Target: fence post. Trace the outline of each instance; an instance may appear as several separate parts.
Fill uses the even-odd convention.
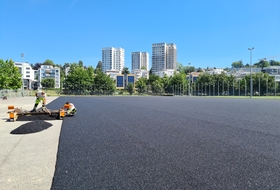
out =
[[[245,98],[247,95],[247,82],[245,78]]]
[[[266,99],[268,96],[268,79],[267,77],[266,84]]]
[[[276,98],[276,82],[275,80],[274,91],[274,98]]]
[[[218,82],[218,97],[219,95],[219,80]]]
[[[259,94],[259,98],[260,96],[260,77],[259,80],[259,93],[258,91]]]

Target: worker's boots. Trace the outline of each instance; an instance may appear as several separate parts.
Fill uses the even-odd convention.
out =
[[[42,111],[47,112],[47,108],[43,105],[42,107]]]
[[[71,113],[74,114],[76,113],[76,109],[74,108]]]
[[[29,112],[36,112],[36,109],[33,109]]]

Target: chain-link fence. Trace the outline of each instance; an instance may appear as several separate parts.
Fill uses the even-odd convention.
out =
[[[257,97],[275,97],[280,96],[280,83],[276,81],[270,82],[268,80],[258,79],[258,80],[252,80],[252,89],[249,81],[245,81],[240,80],[232,82],[227,81],[216,81],[215,83],[207,82],[201,83],[197,82],[174,85],[169,85],[164,87],[161,85],[156,86],[150,85],[146,86],[145,90],[135,89],[133,95],[143,95],[166,96],[208,96],[219,96],[250,97],[251,91],[252,90],[252,96]],[[124,90],[118,90],[108,89],[105,85],[101,86],[87,85],[81,85],[60,89],[46,88],[42,89],[47,93],[48,96],[73,95],[94,96],[107,95],[129,95],[128,91]],[[9,98],[32,96],[34,96],[36,91],[32,90],[21,89],[17,90],[0,90],[0,98],[3,99],[4,97]]]
[[[240,81],[234,82],[218,82],[214,84],[208,83],[195,83],[191,86],[190,90],[190,94],[194,96],[251,96],[251,92],[252,92],[252,96],[257,97],[271,96],[275,96],[275,97],[280,95],[279,82],[273,82],[273,84],[263,81],[259,80],[257,81],[253,81],[252,86],[247,84],[242,85]]]
[[[115,94],[115,90],[104,88],[97,88],[91,85],[81,85],[83,86],[73,87],[68,87],[64,88],[61,92],[61,94],[66,95],[99,95],[113,95]]]
[[[28,96],[32,96],[32,91],[26,90],[0,90],[0,97],[1,99],[10,98],[24,97]]]
[[[185,96],[183,95],[190,96],[188,95],[195,96],[223,96],[246,97],[251,96],[251,86],[248,81],[242,84],[242,81],[228,82],[223,81],[221,82],[219,81],[215,83],[202,83],[196,82],[191,84],[187,84],[171,85],[165,88],[148,86],[145,91],[142,90],[139,94],[162,95],[174,95]],[[256,80],[252,82],[252,96],[257,97],[275,97],[280,96],[280,86],[279,82],[273,81],[275,82],[270,83],[264,80]]]

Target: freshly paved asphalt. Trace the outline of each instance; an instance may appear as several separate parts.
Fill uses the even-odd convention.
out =
[[[70,189],[216,189],[280,189],[280,133],[279,100],[231,99],[225,99],[190,97],[60,97],[49,104],[49,108],[55,108],[69,100],[76,105],[78,111],[74,117],[68,117],[64,119],[61,130],[54,176],[51,189],[55,190]]]

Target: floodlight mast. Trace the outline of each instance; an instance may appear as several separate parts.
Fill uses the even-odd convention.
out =
[[[252,98],[252,92],[253,88],[252,83],[252,51],[254,48],[253,46],[252,48],[248,48],[248,49],[250,52],[250,98]]]

